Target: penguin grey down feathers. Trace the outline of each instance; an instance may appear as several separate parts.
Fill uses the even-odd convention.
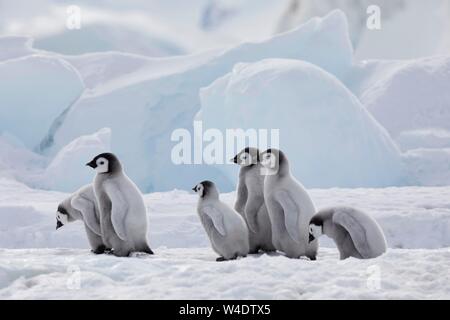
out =
[[[264,198],[268,211],[272,227],[272,237],[275,248],[283,252],[290,258],[299,258],[304,255],[312,260],[316,259],[318,244],[317,239],[309,243],[309,234],[308,230],[309,222],[315,212],[315,207],[309,195],[305,189],[292,175],[290,171],[289,162],[286,156],[282,151],[275,149],[268,149],[260,155],[261,163],[266,170],[266,175],[264,183]]]
[[[334,240],[340,253],[340,259],[344,259],[351,257],[362,259],[369,259],[377,257],[386,252],[387,245],[383,231],[377,222],[369,215],[359,210],[348,207],[335,207],[321,210],[311,219],[309,233],[309,239],[314,240],[324,234]]]
[[[249,237],[250,253],[256,253],[260,250],[267,251],[274,251],[276,250],[272,243],[272,233],[270,220],[264,200],[264,181],[263,168],[259,160],[259,149],[247,147],[238,153],[231,161],[240,166],[238,187],[237,188],[237,197],[235,205],[235,209],[243,217],[247,224],[249,233]]]
[[[105,244],[113,249],[114,256],[127,256],[132,252],[144,252],[149,254],[153,253],[147,242],[147,216],[146,209],[141,192],[125,173],[119,160],[113,153],[104,153],[97,156],[86,165],[92,167],[97,173],[94,180],[94,190],[100,213],[100,221],[101,231]]]
[[[224,203],[219,200],[219,193],[214,183],[210,181],[203,181],[196,185],[193,189],[199,196],[197,211],[202,224],[208,236],[214,251],[221,256],[216,261],[232,260],[240,256],[244,257],[249,253],[248,232],[245,222],[241,216],[234,210]]]
[[[101,234],[99,210],[97,205],[93,187],[92,185],[88,185],[81,188],[60,203],[57,210],[56,217],[57,222],[56,229],[62,228],[61,227],[66,224],[78,220],[82,220],[84,223],[86,234],[93,253],[100,254],[110,249],[104,243]]]

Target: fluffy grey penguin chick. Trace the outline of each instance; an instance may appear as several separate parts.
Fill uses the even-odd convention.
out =
[[[219,193],[214,183],[210,181],[203,181],[196,185],[193,189],[199,196],[197,211],[203,226],[208,236],[214,251],[221,256],[216,261],[232,260],[240,256],[244,257],[249,253],[248,231],[244,220],[237,212],[219,200]]]
[[[82,220],[84,223],[86,234],[93,253],[100,254],[111,250],[104,243],[101,234],[99,210],[96,201],[92,184],[83,187],[78,190],[59,204],[56,214],[56,218],[57,222],[56,227],[57,230],[66,224],[78,220]]]
[[[296,180],[291,173],[288,159],[282,151],[273,148],[265,151],[260,155],[261,163],[266,170],[266,175],[264,183],[264,198],[268,211],[272,227],[272,240],[276,249],[285,253],[287,257],[295,258],[299,258],[304,255],[312,260],[316,259],[318,244],[317,239],[309,243],[309,222],[316,211],[313,203],[309,195],[301,183]]]
[[[369,215],[359,210],[348,207],[335,207],[321,210],[311,219],[309,233],[309,237],[310,241],[319,238],[323,233],[334,240],[340,253],[340,260],[352,257],[362,259],[369,259],[377,257],[386,252],[387,246],[384,234],[378,223]]]
[[[237,190],[237,199],[235,205],[235,209],[243,217],[247,224],[249,231],[249,237],[250,253],[256,253],[260,250],[267,251],[274,251],[276,250],[272,242],[272,230],[270,220],[264,200],[264,179],[263,168],[259,160],[259,149],[247,147],[238,153],[231,161],[240,166],[239,179]]]
[[[94,190],[100,213],[100,223],[102,236],[105,244],[109,247],[113,248],[114,255],[122,257],[127,256],[132,252],[144,252],[149,254],[153,254],[147,242],[147,217],[146,210],[142,195],[138,188],[126,175],[118,158],[113,153],[102,153],[85,165],[92,167],[97,172],[94,182]]]

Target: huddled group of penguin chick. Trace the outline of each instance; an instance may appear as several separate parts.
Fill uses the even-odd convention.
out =
[[[321,210],[317,212],[311,199],[304,187],[291,174],[288,158],[281,150],[272,148],[260,153],[258,149],[246,147],[231,160],[240,166],[237,196],[234,209],[221,201],[219,191],[213,182],[205,180],[197,184],[193,189],[199,196],[197,211],[202,224],[209,238],[212,248],[219,256],[216,261],[231,260],[260,252],[280,251],[290,258],[308,257],[311,261],[316,259],[318,248],[318,238],[323,234],[333,239],[339,251],[341,260],[350,257],[362,259],[374,258],[384,253],[387,246],[383,231],[374,219],[362,211],[348,207],[334,207]],[[113,153],[102,153],[86,164],[97,171],[93,183],[82,188],[58,205],[56,230],[69,222],[83,219],[88,239],[93,253],[111,253],[119,257],[128,256],[133,252],[142,252],[153,254],[147,242],[147,214],[142,195],[136,185],[127,177],[118,158]]]

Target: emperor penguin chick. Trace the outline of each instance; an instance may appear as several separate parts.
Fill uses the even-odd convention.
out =
[[[348,207],[335,207],[321,210],[311,219],[309,233],[310,242],[324,234],[333,239],[340,253],[341,260],[351,257],[362,259],[369,259],[377,257],[386,252],[387,245],[383,231],[376,221],[369,215],[359,210]]]
[[[273,148],[267,150],[260,155],[261,163],[266,170],[266,175],[264,185],[264,196],[272,227],[272,238],[275,248],[283,252],[290,258],[299,258],[304,255],[312,260],[316,259],[318,244],[317,239],[309,243],[309,231],[308,233],[309,222],[315,212],[315,207],[309,195],[301,183],[296,180],[291,173],[288,159],[282,151]]]
[[[249,230],[249,237],[250,253],[256,253],[260,250],[267,251],[274,251],[276,250],[272,242],[272,235],[271,224],[264,200],[264,179],[263,168],[259,160],[259,149],[247,147],[237,154],[232,161],[240,166],[239,179],[237,190],[237,199],[235,205],[235,210],[240,213],[246,222]]]
[[[56,217],[57,222],[56,227],[57,230],[66,224],[78,220],[82,220],[84,223],[86,234],[93,253],[98,254],[104,253],[105,251],[110,250],[104,243],[101,235],[100,220],[100,215],[95,196],[92,184],[83,187],[61,202],[58,206]]]
[[[248,231],[244,220],[237,212],[219,200],[219,193],[214,183],[210,181],[203,181],[196,185],[193,189],[199,196],[197,211],[203,226],[208,236],[214,251],[221,256],[215,261],[233,260],[240,256],[244,257],[249,253]]]
[[[104,242],[113,249],[114,256],[128,256],[131,252],[144,252],[149,254],[153,254],[147,242],[147,217],[146,210],[142,195],[138,188],[126,175],[118,158],[113,153],[102,153],[85,165],[92,167],[97,172],[94,182],[94,190],[100,213],[100,222],[101,230]]]

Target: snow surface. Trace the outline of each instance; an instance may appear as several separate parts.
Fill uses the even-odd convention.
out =
[[[196,213],[197,195],[181,191],[146,194],[145,201],[149,217],[149,241],[156,254],[152,256],[137,254],[130,258],[117,258],[112,256],[90,254],[82,222],[75,222],[55,231],[55,213],[57,205],[67,194],[29,189],[25,185],[5,179],[0,179],[0,248],[0,299],[152,299],[325,299],[329,298],[346,299],[450,299],[450,278],[448,271],[450,264],[450,216],[449,187],[437,188],[416,187],[376,189],[310,189],[312,198],[318,208],[334,205],[348,205],[358,207],[373,215],[385,232],[389,248],[386,254],[374,260],[363,260],[350,259],[343,262],[338,260],[338,253],[330,239],[322,238],[317,262],[289,259],[280,254],[251,255],[247,258],[223,263],[215,262],[216,254],[210,249],[208,240]],[[235,193],[221,195],[228,204],[234,203]]]
[[[0,249],[0,299],[195,299],[399,299],[448,299],[450,295],[450,281],[448,273],[450,266],[450,249],[424,250],[390,250],[384,255],[374,260],[357,260],[352,258],[343,262],[339,262],[337,250],[322,248],[318,261],[294,260],[275,254],[254,255],[235,261],[220,263],[214,261],[214,254],[211,249],[159,249],[154,256],[139,256],[131,258],[118,258],[110,256],[96,256],[84,250],[68,249],[24,249],[16,250]]]

